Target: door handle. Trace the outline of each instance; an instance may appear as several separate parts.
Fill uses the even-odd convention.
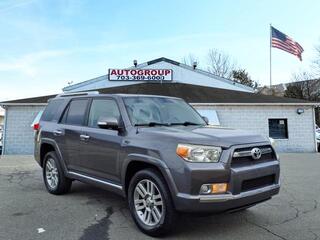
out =
[[[81,134],[80,137],[81,140],[85,141],[89,139],[91,137],[89,135]]]
[[[60,136],[64,134],[63,133],[62,130],[56,129],[58,130],[56,130],[52,133],[56,136]]]

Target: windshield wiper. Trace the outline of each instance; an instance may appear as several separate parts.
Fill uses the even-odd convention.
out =
[[[181,125],[185,126],[194,125],[202,125],[204,124],[197,123],[186,121],[187,122],[176,123],[172,123],[169,125]]]
[[[147,126],[151,127],[158,126],[170,126],[169,124],[165,123],[154,122],[151,122],[147,123],[138,123],[133,126]]]
[[[158,126],[168,126],[181,125],[185,126],[194,125],[202,125],[204,124],[197,123],[186,121],[187,122],[175,123],[164,123],[156,122],[142,123],[138,123],[133,126],[147,126],[151,127]]]

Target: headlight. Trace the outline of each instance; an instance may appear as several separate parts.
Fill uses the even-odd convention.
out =
[[[176,151],[177,154],[185,160],[191,162],[219,162],[220,156],[222,151],[221,147],[206,146],[200,145],[179,144],[178,145]]]

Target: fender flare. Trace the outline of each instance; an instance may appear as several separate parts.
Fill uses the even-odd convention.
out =
[[[68,173],[67,167],[65,161],[63,159],[62,154],[58,145],[53,139],[47,138],[42,138],[40,145],[40,153],[41,151],[42,144],[47,143],[45,144],[50,144],[55,149],[56,155],[57,155],[59,159],[58,159],[62,167],[65,174],[67,175]],[[42,159],[39,160],[42,162]]]
[[[140,154],[129,154],[124,160],[121,167],[121,181],[124,188],[125,195],[126,195],[125,188],[127,168],[131,162],[139,162],[146,163],[152,165],[158,169],[160,171],[166,182],[170,192],[173,198],[173,200],[178,193],[178,190],[174,181],[171,173],[170,170],[165,163],[165,162],[157,158],[148,155]]]

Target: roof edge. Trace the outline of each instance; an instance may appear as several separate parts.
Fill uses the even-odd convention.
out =
[[[253,88],[240,83],[234,81],[230,79],[222,77],[219,76],[199,68],[193,69],[193,67],[165,57],[159,57],[161,58],[156,58],[156,59],[141,63],[136,66],[131,66],[125,69],[138,68],[142,68],[163,61],[183,68],[206,76],[209,77],[215,78],[219,80],[227,83],[244,89],[248,91],[252,91],[253,93],[254,89]],[[102,78],[106,77],[107,79],[108,74],[104,75],[90,79],[64,87],[62,90],[65,91],[69,91],[75,89],[75,88],[83,86],[87,84],[97,82],[105,79]]]
[[[224,106],[263,106],[316,106],[320,106],[320,103],[314,102],[316,103],[310,102],[304,102],[306,103],[300,102],[302,103],[188,103],[194,106],[219,106],[217,105]]]
[[[202,69],[194,69],[190,66],[182,63],[181,62],[179,66],[188,70],[194,71],[200,74],[206,75],[206,76],[219,79],[219,80],[235,86],[240,87],[246,90],[254,92],[254,88],[248,86],[232,80],[232,79],[221,77],[212,73],[209,72]],[[236,89],[235,91],[237,91]]]
[[[194,69],[193,67],[183,63],[181,63],[165,57],[161,57],[144,63],[139,64],[137,67],[145,65],[145,64],[150,65],[163,61],[171,64],[176,65],[191,71],[197,72],[197,73],[205,75],[209,77],[213,77],[225,82],[242,88],[247,90],[251,90],[253,93],[254,89],[253,88],[237,82],[233,81],[232,79],[221,77],[210,72],[198,68]]]
[[[104,75],[102,75],[98,77],[90,79],[77,83],[67,86],[62,89],[62,91],[69,91],[75,89],[75,88],[83,86],[89,83],[93,83],[98,82],[102,80],[106,80],[103,78],[109,76],[106,74]]]
[[[7,103],[3,102],[5,103],[0,103],[0,106],[4,107],[7,106],[44,106],[48,104],[46,103],[26,103],[28,102],[22,103]]]

